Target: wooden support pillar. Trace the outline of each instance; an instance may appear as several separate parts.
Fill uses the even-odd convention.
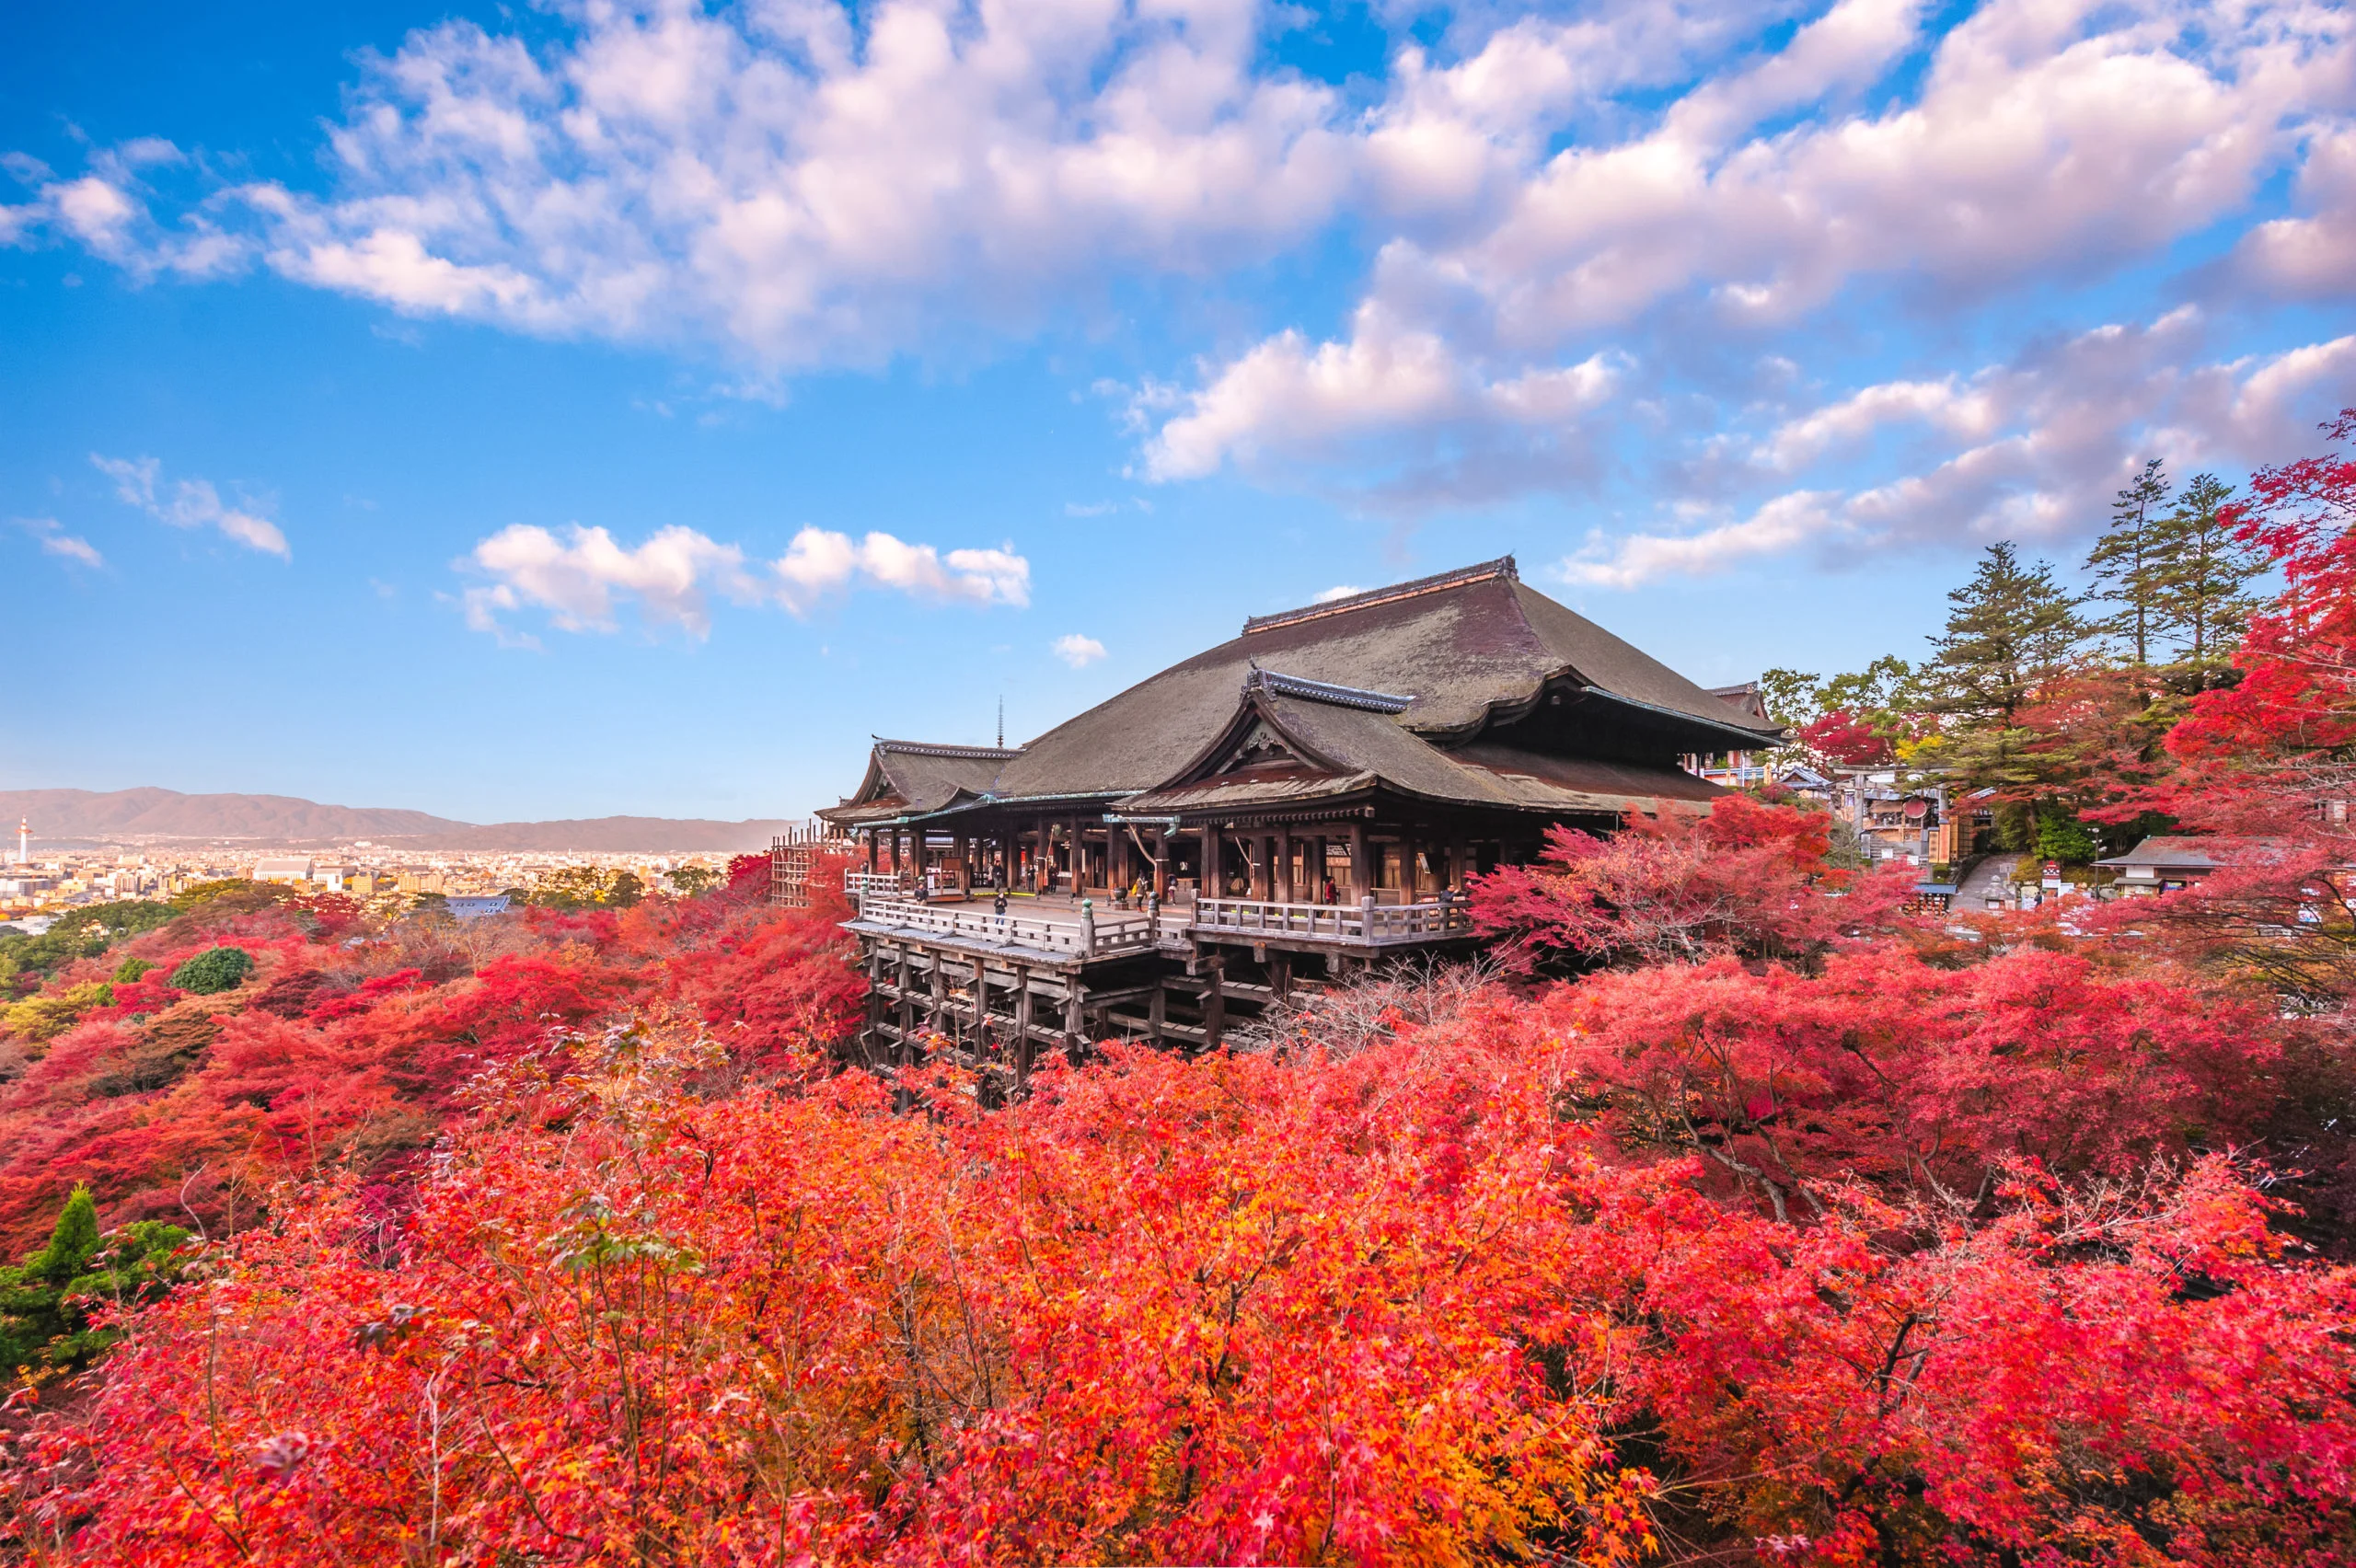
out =
[[[949,1016],[949,1008],[945,965],[941,954],[935,951],[930,959],[930,1005],[927,1034],[954,1038],[955,1020]]]
[[[1150,1039],[1159,1047],[1166,1038],[1167,985],[1165,981],[1157,980],[1149,999],[1149,1031]]]
[[[866,834],[866,869],[871,875],[878,870],[879,847],[876,830],[871,827]]]
[[[1288,997],[1291,990],[1293,956],[1288,951],[1276,950],[1268,954],[1267,960],[1271,986],[1276,996],[1280,998]]]
[[[1276,874],[1275,897],[1281,902],[1289,903],[1296,902],[1296,881],[1293,869],[1293,840],[1288,828],[1279,828],[1276,835]]]
[[[1070,870],[1074,894],[1079,896],[1086,884],[1086,843],[1082,818],[1075,815],[1068,824]]]
[[[1159,901],[1166,901],[1169,895],[1169,879],[1170,860],[1169,834],[1166,828],[1157,827],[1154,831],[1153,895]]]
[[[1224,1024],[1224,999],[1223,996],[1224,953],[1215,947],[1205,951],[1198,967],[1206,982],[1203,1004],[1204,1050],[1210,1051],[1219,1048]]]
[[[1015,1066],[1018,1086],[1027,1086],[1033,1066],[1034,1043],[1031,1032],[1034,1026],[1034,997],[1031,986],[1031,973],[1027,968],[1018,967],[1015,972]]]
[[[1404,902],[1415,903],[1419,899],[1421,892],[1421,851],[1418,828],[1411,825],[1403,832],[1401,842],[1401,883]]]
[[[1214,898],[1223,896],[1223,877],[1221,873],[1221,836],[1216,824],[1206,823],[1201,829],[1202,862],[1198,878],[1198,896]]]
[[[1324,901],[1322,889],[1327,873],[1327,836],[1319,833],[1309,841],[1306,870],[1310,887],[1305,902],[1320,903]]]
[[[973,1031],[967,1047],[978,1056],[987,1053],[989,1045],[988,1023],[989,1009],[987,973],[984,961],[977,957],[972,961]]]
[[[1076,973],[1066,977],[1066,994],[1063,1019],[1063,1029],[1068,1060],[1077,1066],[1084,1043],[1084,1032],[1082,986]]]
[[[1362,821],[1353,821],[1349,825],[1350,893],[1347,902],[1357,903],[1373,891],[1374,883],[1368,862],[1368,847],[1365,824]]]
[[[915,1027],[915,1003],[913,994],[913,969],[909,950],[903,946],[899,951],[897,976],[898,995],[898,1026],[900,1033],[897,1055],[899,1066],[912,1066],[913,1037]]]

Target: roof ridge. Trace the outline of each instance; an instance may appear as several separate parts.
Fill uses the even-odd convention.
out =
[[[1392,715],[1404,711],[1414,701],[1414,698],[1346,686],[1288,675],[1254,665],[1245,678],[1242,688],[1246,694],[1257,690]]]
[[[1021,748],[1001,748],[911,742],[872,737],[874,749],[920,755],[978,759],[1011,759],[1021,755]]]
[[[1267,630],[1478,582],[1499,578],[1519,582],[1518,564],[1512,555],[1484,562],[1287,611],[1247,618],[1242,628],[1243,635]]]

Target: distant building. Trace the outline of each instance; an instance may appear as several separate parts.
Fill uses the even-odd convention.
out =
[[[252,875],[252,881],[284,883],[309,882],[313,874],[313,861],[306,857],[282,856],[258,858]]]
[[[445,900],[449,914],[459,919],[481,918],[503,913],[509,908],[510,901],[507,894],[493,895],[451,895]]]
[[[341,893],[355,891],[350,884],[359,874],[356,868],[347,863],[318,863],[314,866],[309,879],[317,883],[325,891]]]
[[[2182,889],[2207,877],[2219,868],[2210,852],[2212,841],[2184,836],[2148,836],[2125,854],[2095,862],[2096,866],[2116,870],[2119,874],[2116,888],[2123,895],[2149,895]]]
[[[1763,744],[1760,749],[1692,755],[1682,759],[1685,768],[1715,783],[1737,788],[1767,782],[1771,769],[1767,761],[1768,750]],[[1709,695],[1737,710],[1744,727],[1763,732],[1762,739],[1771,744],[1780,732],[1766,708],[1761,682],[1754,680],[1736,685],[1706,688]]]

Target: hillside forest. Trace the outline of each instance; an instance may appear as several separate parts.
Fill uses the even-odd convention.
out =
[[[1220,1052],[1190,1057],[1109,1041],[1040,1066],[1022,1095],[993,1062],[873,1068],[848,1048],[862,1003],[835,894],[801,911],[767,906],[765,861],[681,896],[600,897],[467,923],[232,883],[72,920],[0,952],[12,990],[0,1039],[0,1556],[36,1564],[1390,1563],[1952,1565],[2337,1564],[2356,1561],[2356,846],[2355,409],[2309,459],[2260,473],[2242,496],[2145,495],[2146,557],[2104,546],[2100,622],[2008,550],[1991,553],[1925,665],[1787,688],[1815,708],[1796,745],[1948,767],[2000,796],[2019,845],[2157,829],[2212,838],[2222,870],[2167,896],[1992,916],[1918,913],[1911,873],[1852,864],[1826,813],[1759,792],[1600,836],[1556,831],[1546,860],[1481,880],[1472,902],[1488,956],[1307,994]],[[2219,551],[2216,603],[2185,620],[2186,528]]]

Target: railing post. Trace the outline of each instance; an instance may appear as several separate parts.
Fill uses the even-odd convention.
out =
[[[1080,950],[1083,954],[1092,952],[1095,946],[1095,923],[1091,900],[1083,898],[1080,905]]]
[[[1373,893],[1369,892],[1363,894],[1360,901],[1361,923],[1361,937],[1371,943],[1375,937],[1377,900]]]

